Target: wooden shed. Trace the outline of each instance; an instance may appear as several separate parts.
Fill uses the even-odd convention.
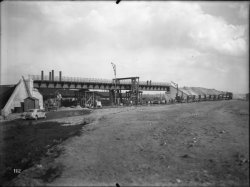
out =
[[[28,98],[24,99],[24,111],[26,112],[30,109],[39,109],[39,99],[38,99],[34,97],[26,97]]]

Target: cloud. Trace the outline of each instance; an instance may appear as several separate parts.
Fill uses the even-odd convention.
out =
[[[33,43],[35,49],[45,49],[49,44],[49,49],[54,48],[58,50],[81,48],[85,48],[94,44],[101,46],[117,48],[122,48],[126,50],[136,50],[153,46],[161,48],[186,47],[190,47],[207,51],[214,50],[220,53],[230,55],[241,55],[246,53],[247,49],[247,45],[245,36],[246,32],[246,26],[242,25],[229,25],[222,19],[204,13],[198,4],[194,3],[176,3],[178,2],[166,3],[160,2],[159,5],[151,6],[145,3],[135,2],[137,3],[124,3],[119,9],[110,3],[96,4],[87,4],[83,3],[76,6],[75,4],[64,4],[47,2],[45,3],[34,4],[39,7],[39,16],[40,22],[37,23],[24,20],[26,18],[34,17],[34,8],[30,7],[28,13],[23,13],[22,21],[15,21],[15,23],[23,24],[22,29],[29,24],[29,33],[22,31],[20,35],[30,34],[32,35],[36,34],[36,39],[39,41]],[[10,31],[18,32],[11,27]],[[16,18],[22,13],[16,13]],[[23,8],[15,8],[18,10]],[[86,11],[79,11],[82,9]],[[41,20],[41,13],[43,17]]]
[[[249,4],[241,4],[240,7],[239,13],[239,17],[242,18],[247,19],[249,15]]]
[[[230,8],[238,10],[237,11],[237,16],[240,18],[244,19],[248,19],[249,11],[249,4],[250,6],[249,2],[245,1],[244,1],[240,3],[233,2],[228,5]]]
[[[247,44],[245,38],[245,36],[246,26],[240,25],[241,26],[228,25],[224,20],[213,17],[209,15],[204,15],[197,18],[196,23],[194,26],[194,28],[190,33],[190,35],[193,39],[197,46],[204,50],[209,50],[211,49],[216,51],[217,52],[228,55],[239,56],[246,54],[247,48]]]
[[[40,74],[40,70],[50,71],[51,69],[62,70],[64,75],[73,76],[107,78],[111,78],[113,74],[110,62],[112,61],[117,64],[119,76],[140,76],[142,80],[149,79],[156,81],[179,81],[187,86],[192,84],[212,86],[216,86],[216,78],[220,78],[224,84],[230,87],[230,77],[220,75],[230,73],[232,64],[238,63],[240,72],[244,74],[248,46],[247,24],[229,24],[224,17],[220,17],[206,13],[197,2],[124,2],[118,6],[112,2],[48,2],[4,2],[5,7],[3,28],[4,65],[5,72],[4,79],[18,79],[21,74]],[[13,67],[18,67],[18,71],[13,71]],[[213,73],[215,78],[208,78]],[[238,12],[239,8],[234,10]],[[221,82],[220,86],[224,88]]]

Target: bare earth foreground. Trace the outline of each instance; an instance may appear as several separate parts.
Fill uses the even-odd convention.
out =
[[[91,123],[83,127],[83,132],[81,136],[72,138],[63,143],[65,150],[61,156],[57,158],[56,162],[61,162],[64,166],[62,175],[46,185],[59,186],[109,185],[114,186],[118,182],[120,186],[137,185],[145,185],[152,186],[163,185],[192,186],[196,185],[213,186],[217,185],[226,186],[230,185],[243,186],[249,186],[249,112],[248,101],[231,101],[205,102],[199,103],[153,106],[116,108],[96,110],[91,114],[85,117],[96,119]],[[76,120],[83,117],[72,117]]]

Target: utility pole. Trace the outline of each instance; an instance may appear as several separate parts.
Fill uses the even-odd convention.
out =
[[[116,65],[115,64],[111,62],[114,72],[115,80],[115,106],[116,104]]]
[[[172,80],[171,82],[175,87],[176,85],[177,91],[177,96],[178,94],[178,84],[173,82]]]
[[[178,88],[178,84],[173,82],[174,81],[171,81],[172,85],[173,83],[175,87],[176,85],[177,91],[176,99],[178,103],[179,100]]]

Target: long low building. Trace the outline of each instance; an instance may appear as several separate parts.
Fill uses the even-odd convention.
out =
[[[177,91],[179,96],[183,98],[183,100],[187,100],[189,98],[194,98],[198,99],[199,98],[201,99],[215,97],[217,98],[221,96],[228,96],[229,92],[232,96],[232,93],[230,92],[220,91],[213,89],[204,88],[200,87],[181,87],[177,89],[176,87],[172,86],[170,88],[170,92],[166,94],[166,98],[167,100],[176,99]]]

